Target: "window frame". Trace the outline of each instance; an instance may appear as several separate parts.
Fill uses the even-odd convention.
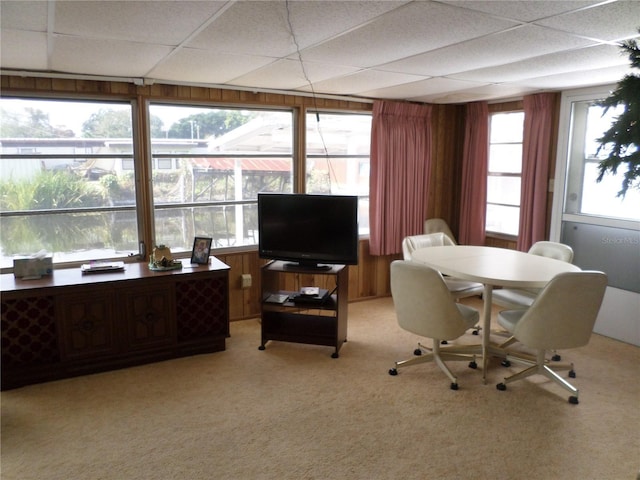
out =
[[[150,190],[149,194],[152,201],[150,208],[150,223],[152,243],[156,244],[161,240],[157,240],[156,211],[177,209],[187,207],[196,209],[207,208],[236,208],[254,205],[257,211],[257,195],[254,199],[212,200],[203,202],[157,203],[154,198],[153,185],[151,180],[157,164],[161,160],[170,158],[179,165],[191,159],[230,158],[238,159],[257,158],[264,159],[290,157],[292,161],[291,178],[292,189],[295,193],[295,176],[297,160],[296,137],[298,118],[297,109],[292,107],[278,106],[262,106],[213,102],[194,102],[146,99],[145,104],[146,117],[151,118],[151,106],[156,106],[192,108],[197,109],[278,112],[283,112],[291,115],[292,148],[290,153],[234,153],[234,151],[198,153],[183,152],[153,153],[153,139],[150,132],[151,124],[147,121],[146,128],[146,140],[147,162],[150,166]],[[230,246],[216,246],[214,242],[211,249],[219,254],[257,249],[257,244],[245,244]],[[180,255],[191,252],[191,242],[183,246],[171,245],[172,251]],[[197,232],[193,235],[205,234],[210,236],[211,232]]]
[[[306,130],[306,111],[317,109],[316,101],[293,95],[294,102],[282,97],[248,99],[225,91],[213,89],[205,97],[194,95],[191,100],[173,91],[158,90],[155,86],[136,87],[112,84],[111,89],[97,91],[90,89],[83,93],[81,86],[63,91],[49,89],[45,91],[37,87],[29,87],[10,89],[2,93],[2,98],[21,98],[29,100],[112,103],[123,103],[131,106],[132,123],[131,130],[132,154],[126,157],[119,152],[115,155],[122,160],[124,170],[131,173],[131,180],[134,184],[135,205],[129,206],[107,207],[119,209],[135,209],[136,226],[131,228],[130,247],[136,247],[131,239],[136,234],[138,241],[136,250],[129,249],[121,256],[112,256],[109,251],[103,258],[97,253],[99,260],[122,260],[126,262],[146,261],[155,243],[155,235],[152,175],[153,169],[153,157],[150,146],[152,125],[148,113],[148,102],[157,104],[184,105],[209,108],[270,110],[291,112],[293,117],[292,137],[293,145],[293,157],[291,189],[295,193],[303,193],[305,188],[306,156],[305,134]],[[371,102],[363,101],[361,107],[350,105],[345,108],[328,98],[324,111],[340,114],[358,114],[372,116]],[[215,249],[218,254],[255,251],[257,248],[257,244]],[[54,261],[54,268],[76,267],[87,261],[65,258]],[[0,273],[9,273],[13,270],[12,266],[3,264],[0,268]],[[175,258],[182,258],[183,253],[179,251]],[[173,163],[175,168],[175,155],[171,155]],[[84,158],[88,154],[77,154]],[[361,173],[366,171],[359,167]]]
[[[38,153],[36,148],[27,148],[28,154],[23,152],[13,153],[0,153],[0,161],[7,159],[26,159],[31,158],[40,160],[75,159],[115,159],[122,160],[123,165],[128,161],[133,161],[134,205],[103,206],[80,208],[53,208],[32,210],[0,211],[0,219],[5,218],[33,217],[51,215],[89,213],[100,213],[135,212],[137,241],[137,249],[124,251],[121,255],[106,255],[95,258],[101,260],[116,260],[131,261],[132,257],[138,256],[144,253],[143,241],[144,237],[144,214],[140,207],[143,194],[140,187],[141,183],[141,168],[135,168],[135,159],[140,157],[140,133],[137,120],[139,114],[138,99],[129,96],[109,95],[68,95],[56,93],[50,95],[41,93],[8,92],[2,94],[1,99],[21,99],[26,101],[61,102],[84,104],[92,103],[126,105],[130,108],[131,120],[131,151],[126,153],[99,153],[83,151],[76,151],[69,153]],[[75,266],[88,262],[89,258],[60,260],[54,260],[55,268],[61,268]],[[5,273],[13,270],[12,265],[0,266],[0,273]],[[9,258],[16,256],[12,254]]]
[[[512,208],[517,207],[519,215],[521,204],[521,197],[516,205],[498,202],[489,201],[489,180],[492,178],[518,178],[520,181],[520,189],[522,186],[522,167],[519,172],[503,172],[493,171],[489,170],[491,149],[491,145],[520,145],[521,156],[520,161],[522,166],[522,148],[524,141],[524,131],[522,141],[518,142],[501,142],[491,143],[491,126],[493,116],[518,113],[523,113],[523,120],[522,124],[524,129],[524,110],[521,102],[511,102],[513,103],[496,106],[492,106],[489,110],[488,123],[488,136],[487,140],[488,144],[487,157],[487,197],[485,207],[485,234],[488,237],[513,241],[517,239],[518,233],[514,234],[487,229],[487,213],[489,205]]]
[[[371,123],[373,120],[373,116],[372,112],[364,111],[342,110],[327,108],[307,107],[304,112],[305,123],[304,148],[305,155],[303,159],[301,171],[305,173],[301,176],[303,183],[303,192],[309,192],[307,178],[308,174],[307,170],[308,160],[313,160],[317,159],[330,161],[332,158],[339,159],[358,159],[358,163],[356,168],[359,177],[365,164],[359,160],[367,158],[368,178],[370,174],[370,150],[368,154],[361,154],[345,153],[335,154],[327,152],[325,143],[325,153],[317,153],[309,154],[307,148],[307,137],[306,133],[309,129],[307,123],[307,119],[311,116],[326,114],[340,116],[340,115],[349,116],[357,115],[370,117]],[[369,234],[369,220],[367,215],[366,223],[362,218],[361,212],[366,211],[368,215],[368,208],[370,197],[369,183],[367,183],[367,191],[366,195],[359,192],[355,195],[358,197],[359,221],[359,238],[368,238]],[[339,194],[353,195],[352,193],[334,193]],[[369,138],[369,148],[371,143]]]

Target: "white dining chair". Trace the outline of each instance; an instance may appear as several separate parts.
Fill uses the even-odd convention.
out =
[[[574,365],[569,363],[561,364],[547,362],[545,356],[547,351],[557,349],[569,349],[585,346],[589,341],[603,299],[607,284],[607,276],[603,272],[591,271],[575,272],[561,273],[553,278],[536,298],[529,309],[513,309],[500,312],[497,319],[498,324],[510,332],[517,341],[536,351],[535,359],[531,360],[528,356],[520,356],[512,353],[506,357],[509,362],[524,364],[529,367],[505,379],[497,385],[498,390],[506,390],[506,384],[537,374],[542,374],[570,392],[569,403],[578,404],[578,390],[555,371],[560,370],[569,370],[569,376],[575,378]]]
[[[521,289],[504,288],[493,290],[492,303],[507,308],[529,308],[542,289],[528,288]],[[559,260],[571,263],[574,255],[572,248],[568,245],[557,242],[545,241],[540,241],[533,244],[528,251],[529,254],[542,256]]]
[[[531,306],[542,289],[538,288],[505,288],[493,290],[492,303],[509,309],[528,308]],[[542,256],[559,260],[571,263],[574,255],[573,249],[568,245],[557,242],[547,241],[538,241],[532,245],[528,251],[529,254]],[[508,339],[502,343],[499,347],[505,349],[518,342],[512,335],[508,335]],[[559,361],[563,358],[557,351],[553,351],[551,359],[555,361]],[[504,360],[503,365],[508,366],[509,362]],[[497,332],[501,335],[505,332]]]
[[[435,362],[451,381],[450,388],[454,390],[458,389],[457,379],[446,365],[444,360],[468,360],[470,368],[477,368],[474,352],[478,350],[478,345],[453,345],[441,346],[441,342],[456,339],[479,321],[479,314],[476,309],[455,302],[451,297],[441,274],[437,271],[425,265],[403,260],[392,261],[390,268],[391,291],[398,323],[401,328],[417,335],[432,339],[432,348],[427,347],[419,343],[412,359],[395,362],[395,367],[389,370],[389,375],[397,375],[399,368],[431,361]]]
[[[457,244],[457,241],[448,224],[444,219],[440,218],[431,218],[424,221],[424,234],[436,233],[440,232],[445,234],[451,239],[454,244]]]
[[[403,260],[412,261],[412,253],[417,249],[422,248],[442,246],[454,246],[455,243],[449,236],[442,232],[415,235],[405,237],[402,242]],[[474,296],[481,296],[484,290],[483,284],[475,282],[463,280],[448,276],[444,276],[444,280],[452,297],[456,300],[463,298]]]

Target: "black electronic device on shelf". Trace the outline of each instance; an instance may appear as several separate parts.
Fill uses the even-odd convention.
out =
[[[292,294],[289,297],[290,301],[297,305],[303,304],[304,305],[316,305],[323,304],[330,295],[330,293],[327,289],[315,288],[312,294],[308,289],[311,287],[303,287],[300,292]]]
[[[258,195],[258,216],[259,254],[260,258],[279,260],[289,262],[287,268],[320,269],[331,269],[330,264],[353,265],[358,264],[358,197],[345,195],[289,194],[262,193]]]

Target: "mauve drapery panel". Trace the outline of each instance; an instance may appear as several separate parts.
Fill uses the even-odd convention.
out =
[[[422,232],[426,213],[426,202],[431,160],[431,106],[397,102],[375,101],[373,109],[370,162],[370,251],[371,255],[387,255],[400,253],[402,238]]]
[[[521,251],[527,251],[535,242],[546,239],[546,227],[548,184],[549,171],[554,110],[557,97],[557,93],[541,93],[523,97],[524,122],[521,199],[517,248]]]
[[[473,245],[485,245],[485,228],[487,188],[489,128],[488,102],[476,102],[466,105],[465,134],[464,141],[462,175],[461,208],[458,240],[460,244]]]

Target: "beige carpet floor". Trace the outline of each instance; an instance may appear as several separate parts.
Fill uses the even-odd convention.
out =
[[[397,328],[390,297],[349,305],[349,338],[338,359],[331,359],[332,348],[270,341],[265,351],[259,351],[260,325],[256,319],[232,323],[226,351],[21,388],[2,392],[1,471],[3,480],[275,479],[635,479],[640,467],[640,348],[597,335],[583,348],[561,353],[576,364],[577,378],[572,382],[580,388],[580,405],[569,405],[565,391],[541,378],[511,384],[506,392],[497,391],[495,384],[519,367],[503,368],[497,359],[491,361],[487,385],[483,385],[481,371],[469,369],[466,362],[450,363],[461,387],[457,392],[449,389],[449,380],[431,363],[403,369],[396,378],[387,374],[394,361],[411,357],[417,338]],[[468,333],[460,341],[473,344],[480,339]]]

